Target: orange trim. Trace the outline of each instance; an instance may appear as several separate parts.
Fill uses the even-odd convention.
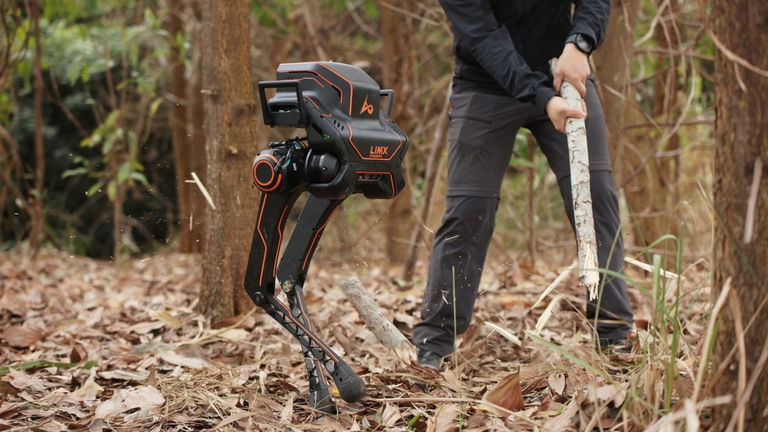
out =
[[[325,86],[320,81],[315,78],[311,77],[302,77],[304,78],[299,78],[299,80],[313,80],[319,84],[320,86],[324,88]]]
[[[306,253],[302,265],[302,270],[306,270],[309,262],[309,257],[313,250],[314,246],[318,239],[320,235],[329,222],[332,216],[338,208],[338,206],[331,211],[323,225],[318,228],[315,233],[309,248]]]
[[[285,73],[310,73],[317,76],[327,82],[339,92],[340,102],[343,106],[343,98],[344,92],[337,86],[325,77],[319,74],[315,71],[309,70],[293,70],[289,71],[285,71]],[[350,108],[351,106],[351,97],[350,99]],[[304,63],[299,63],[302,64]]]
[[[320,66],[330,71],[348,83],[350,89],[349,108],[349,112],[350,118],[352,115],[352,104],[354,92],[354,88],[351,82],[347,78],[340,74],[336,71],[328,66],[322,63],[316,63]]]
[[[316,102],[311,98],[307,97],[307,100],[318,109],[319,112],[320,108]]]
[[[278,174],[278,179],[274,186],[268,189],[264,188],[264,186],[256,179],[256,175],[255,170],[257,165],[262,162],[267,162],[262,160],[253,165],[252,174],[254,179],[260,190],[264,192],[270,192],[275,190],[281,185],[283,176],[282,173]],[[280,162],[273,154],[267,154],[263,156],[271,158],[276,164]],[[273,176],[270,181],[274,178],[274,173]]]
[[[379,171],[356,171],[357,174],[379,174],[388,175],[390,179],[391,188],[392,192],[392,196],[389,198],[394,198],[395,196],[395,189],[394,178],[391,172]]]
[[[265,182],[260,181],[257,175],[257,170],[259,165],[264,164],[269,164],[269,162],[263,159],[258,161],[253,167],[252,172],[254,179],[257,185],[262,186],[267,186],[271,183],[275,176],[274,171],[271,166],[270,169],[271,177]]]
[[[278,179],[277,181],[273,187],[268,189],[260,188],[263,192],[271,192],[275,190],[281,185],[282,181],[282,173],[278,175]]]
[[[387,125],[387,130],[393,134],[397,137],[399,141],[399,145],[397,147],[388,158],[378,158],[366,157],[362,155],[362,154],[353,140],[353,130],[350,123],[345,123],[349,129],[349,134],[348,141],[355,150],[358,155],[362,160],[377,161],[391,161],[404,144],[402,136],[398,134]]]
[[[282,213],[278,222],[277,230],[278,236],[278,252],[282,241],[283,227],[283,221],[286,214],[289,206],[287,204],[284,208]],[[274,262],[273,274],[273,278],[275,277],[278,260],[278,256],[276,256]]]
[[[262,218],[265,206],[269,195],[267,194],[263,194],[262,203],[257,222],[257,231],[262,241],[264,248],[261,270],[260,271],[259,285],[261,286],[263,283],[264,269],[266,261],[267,254],[268,248],[266,240],[263,235],[261,230],[261,226]]]

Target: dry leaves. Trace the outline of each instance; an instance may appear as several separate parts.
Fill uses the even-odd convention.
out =
[[[318,254],[306,291],[309,312],[319,333],[366,380],[367,397],[353,405],[338,400],[339,415],[322,416],[308,408],[305,364],[298,346],[282,328],[258,310],[212,324],[195,312],[201,267],[197,257],[168,254],[132,261],[121,267],[43,250],[35,261],[14,253],[0,253],[0,353],[0,430],[155,430],[286,430],[295,431],[340,430],[491,431],[579,430],[580,413],[623,406],[633,378],[620,368],[611,369],[610,380],[523,336],[539,322],[542,336],[592,367],[603,368],[602,360],[589,345],[589,329],[574,308],[583,308],[583,294],[572,278],[561,281],[556,294],[534,309],[530,307],[559,274],[555,269],[543,274],[520,272],[511,279],[503,267],[490,261],[478,301],[472,327],[457,340],[457,352],[442,374],[402,364],[394,352],[379,344],[333,280],[333,273],[354,274],[381,306],[383,315],[408,337],[420,314],[423,280],[410,285],[394,280],[382,269],[331,261],[332,254]],[[700,321],[691,318],[687,323],[692,340],[703,333]],[[606,431],[616,424],[613,417],[604,416],[598,421]],[[502,407],[493,415],[490,404]],[[696,305],[685,310],[707,310]]]
[[[519,411],[524,409],[525,405],[522,394],[519,370],[517,370],[502,379],[494,388],[487,392],[482,399],[493,404],[492,408],[497,415],[504,416],[510,415],[507,411],[504,411],[497,408],[495,406],[501,407],[509,411]]]

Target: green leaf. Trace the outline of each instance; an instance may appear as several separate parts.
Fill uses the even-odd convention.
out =
[[[125,182],[130,176],[132,169],[131,163],[129,161],[125,161],[121,166],[118,172],[117,179],[117,183],[121,184],[125,183]]]
[[[88,173],[88,169],[85,167],[81,167],[73,169],[67,170],[66,170],[62,173],[61,178],[66,178],[68,177],[80,175]]]
[[[108,128],[114,128],[116,124],[120,114],[120,110],[116,109],[110,113],[104,123],[104,126]]]
[[[522,168],[524,168],[522,167],[535,169],[536,165],[532,162],[526,159],[525,159],[514,157],[515,158],[511,158],[510,163],[513,166]]]
[[[131,173],[131,178],[139,182],[146,187],[149,188],[150,186],[147,180],[145,175],[142,173],[135,171]]]
[[[92,196],[103,186],[104,182],[103,180],[96,182],[86,193],[87,196]]]
[[[149,113],[150,117],[154,116],[163,101],[163,99],[161,98],[157,98],[152,102],[150,106]]]
[[[117,183],[113,180],[111,180],[107,185],[107,195],[110,201],[114,201],[116,196],[117,190]]]

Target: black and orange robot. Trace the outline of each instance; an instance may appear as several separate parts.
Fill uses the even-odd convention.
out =
[[[308,317],[303,291],[311,259],[331,215],[348,196],[361,192],[366,198],[383,199],[394,198],[405,186],[401,165],[408,146],[408,138],[390,119],[393,91],[380,89],[376,82],[358,67],[334,62],[309,62],[279,65],[276,80],[259,82],[259,91],[265,124],[272,126],[304,128],[307,137],[272,143],[255,158],[252,168],[254,182],[262,192],[244,285],[249,297],[297,339],[303,352],[309,377],[309,406],[325,412],[336,412],[324,370],[330,375],[342,399],[351,403],[364,396],[364,382],[345,361],[323,342],[313,330]],[[305,192],[310,193],[279,263],[278,258],[287,217],[299,196]],[[276,276],[287,299],[287,305],[276,297]],[[275,89],[275,95],[267,100],[267,89]],[[387,101],[386,109],[380,109],[383,97]]]

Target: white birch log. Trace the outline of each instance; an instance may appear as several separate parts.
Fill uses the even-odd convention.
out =
[[[415,352],[415,348],[394,325],[391,321],[386,318],[381,308],[371,297],[365,290],[357,277],[345,277],[343,278],[336,276],[334,282],[340,285],[347,298],[351,302],[366,325],[380,342],[387,347],[394,350],[399,359],[406,364],[410,364],[416,357]]]
[[[579,271],[579,283],[588,289],[590,301],[596,299],[599,282],[597,247],[592,205],[588,150],[585,119],[581,118],[567,118],[565,126],[569,151],[571,186],[578,253]],[[583,109],[583,101],[577,89],[567,81],[562,82],[560,94],[572,108]],[[556,58],[549,63],[553,72],[556,66]]]

